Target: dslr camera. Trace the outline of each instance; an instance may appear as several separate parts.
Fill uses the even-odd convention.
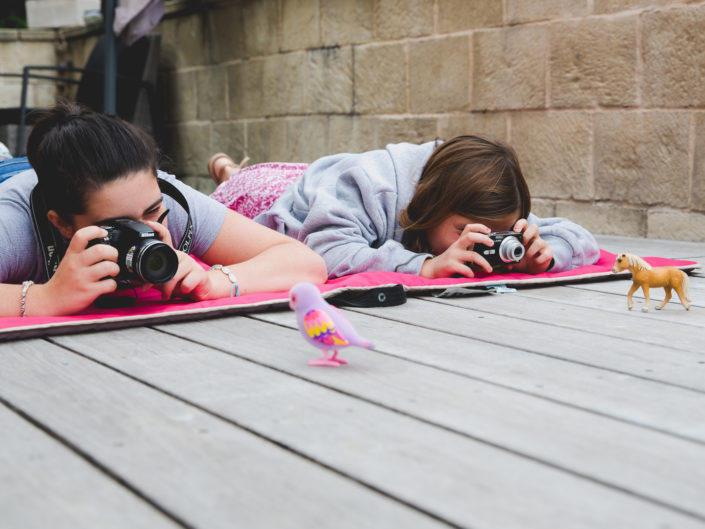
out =
[[[484,257],[493,268],[499,267],[509,263],[518,262],[524,257],[525,251],[522,241],[523,238],[521,233],[509,231],[503,232],[493,232],[488,235],[494,244],[490,247],[480,244],[475,244],[475,251]]]
[[[118,280],[138,280],[154,284],[165,283],[175,276],[178,266],[178,258],[174,250],[167,244],[159,240],[155,231],[146,224],[127,218],[119,218],[103,222],[100,226],[108,232],[107,237],[91,240],[88,245],[105,244],[112,246],[118,250],[118,258],[117,262],[120,268],[120,273],[114,278]]]

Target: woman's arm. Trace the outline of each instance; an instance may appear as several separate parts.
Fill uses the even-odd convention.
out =
[[[117,249],[103,243],[88,247],[89,241],[106,236],[108,232],[97,226],[88,226],[76,232],[70,242],[69,246],[54,275],[46,284],[33,284],[25,291],[25,316],[56,316],[73,314],[86,308],[101,295],[114,291],[117,285],[115,280],[106,277],[116,275],[120,272],[117,263]],[[21,316],[22,285],[0,284],[0,316]]]
[[[236,212],[228,210],[221,228],[213,243],[201,258],[208,265],[220,264],[227,267],[237,279],[239,295],[258,292],[287,290],[299,282],[324,283],[327,276],[325,264],[321,257],[298,241],[260,225]],[[179,270],[173,279],[167,283],[157,286],[167,298],[177,295],[199,300],[214,299],[230,296],[232,281],[220,270],[205,270],[192,258],[178,251],[179,261]],[[163,240],[171,243],[168,231],[160,224],[148,222],[160,235]]]

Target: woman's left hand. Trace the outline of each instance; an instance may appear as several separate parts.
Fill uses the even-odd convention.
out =
[[[540,237],[538,226],[534,224],[529,225],[526,219],[520,219],[514,226],[514,231],[523,234],[522,242],[525,248],[525,256],[517,263],[507,264],[507,270],[517,272],[522,272],[532,274],[538,274],[546,271],[551,263],[553,258],[553,252],[546,242]]]
[[[150,288],[155,288],[161,291],[163,299],[169,299],[173,297],[186,297],[198,301],[221,297],[214,281],[214,275],[205,270],[200,264],[187,254],[175,249],[178,259],[178,270],[172,279],[165,283],[156,285],[145,283],[142,288],[146,290]],[[150,221],[143,221],[156,232],[160,240],[173,247],[170,233],[166,227],[156,222]]]

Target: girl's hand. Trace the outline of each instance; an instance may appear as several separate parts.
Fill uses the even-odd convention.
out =
[[[109,276],[117,276],[120,270],[117,262],[118,250],[108,244],[97,244],[87,247],[91,240],[107,236],[106,230],[97,226],[88,226],[79,230],[73,235],[65,255],[61,260],[56,272],[47,283],[33,287],[28,293],[28,315],[39,314],[48,316],[73,314],[86,308],[101,295],[116,291],[117,282]]]
[[[546,242],[539,235],[539,230],[537,225],[533,224],[529,225],[526,219],[521,219],[514,225],[514,231],[523,234],[523,244],[525,248],[525,256],[517,263],[508,264],[506,268],[511,271],[533,274],[538,274],[546,271],[553,259],[553,254],[551,249]]]
[[[486,226],[481,224],[467,224],[456,241],[441,254],[424,262],[420,273],[421,277],[431,278],[450,277],[456,274],[468,277],[475,277],[469,265],[474,264],[489,273],[493,272],[492,268],[485,258],[473,250],[475,244],[484,244],[492,247],[492,240],[486,235],[492,231]]]

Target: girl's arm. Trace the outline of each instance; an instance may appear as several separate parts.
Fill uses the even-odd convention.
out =
[[[547,242],[553,253],[554,264],[551,268],[550,272],[559,272],[586,265],[593,264],[598,260],[600,252],[599,247],[593,235],[583,227],[567,219],[558,217],[546,218],[540,218],[530,213],[527,219],[528,223],[538,225],[540,237]]]

